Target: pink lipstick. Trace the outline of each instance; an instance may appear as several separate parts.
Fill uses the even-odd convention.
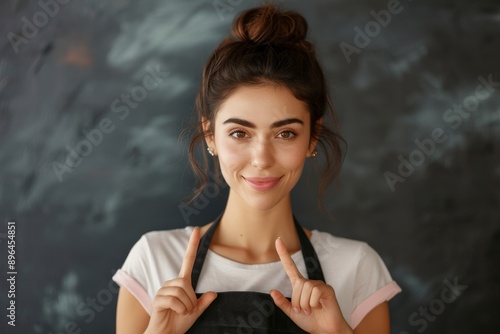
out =
[[[282,177],[268,177],[264,178],[260,177],[255,177],[245,178],[244,176],[244,178],[250,186],[254,189],[258,191],[264,191],[269,190],[276,186],[279,182],[281,178]]]

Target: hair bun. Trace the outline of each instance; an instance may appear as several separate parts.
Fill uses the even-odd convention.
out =
[[[252,42],[260,44],[297,44],[305,41],[307,33],[308,27],[306,20],[302,15],[294,11],[289,11],[283,12],[275,5],[267,4],[260,7],[249,9],[244,11],[233,21],[232,33],[238,40]]]

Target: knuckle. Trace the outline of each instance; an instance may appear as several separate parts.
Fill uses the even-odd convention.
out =
[[[155,298],[166,298],[179,297],[181,294],[183,289],[181,288],[183,287],[175,286],[166,286],[168,287],[163,287],[159,289],[155,296]]]
[[[317,285],[317,283],[315,281],[307,280],[304,283],[304,288],[307,289],[312,289],[316,287]]]
[[[169,306],[173,303],[174,299],[175,298],[169,295],[166,295],[156,294],[153,300],[153,305],[155,306],[159,306],[161,305],[162,307]]]
[[[317,285],[317,286],[312,287],[311,292],[311,294],[317,294],[317,293],[321,294],[322,286]]]
[[[304,280],[298,279],[296,279],[293,283],[292,285],[293,289],[297,289],[303,286],[304,284]]]

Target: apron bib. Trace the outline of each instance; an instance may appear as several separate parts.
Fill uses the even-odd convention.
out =
[[[275,305],[271,296],[265,293],[244,291],[230,291],[228,292],[217,292],[217,297],[186,333],[193,334],[260,334],[307,333],[299,327],[280,309]],[[323,273],[316,253],[313,247],[302,228],[294,216],[294,221],[301,245],[301,250],[306,264],[308,279],[324,281]],[[192,272],[192,285],[195,290],[205,258],[215,230],[222,217],[222,213],[201,238]],[[198,299],[202,294],[196,293]]]

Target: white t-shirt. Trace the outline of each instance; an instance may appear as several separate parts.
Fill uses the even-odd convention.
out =
[[[333,287],[343,315],[352,328],[356,327],[367,313],[382,302],[390,299],[402,290],[392,278],[380,256],[367,243],[334,236],[328,233],[312,230],[310,241],[316,252],[322,268],[326,283]],[[183,228],[145,233],[132,248],[122,267],[113,277],[114,281],[134,295],[150,315],[152,310],[152,301],[157,291],[165,281],[173,279],[178,276],[193,226]],[[286,297],[291,297],[291,285],[280,261],[262,264],[243,264],[218,255],[209,248],[195,292],[216,291],[253,291],[267,293],[272,289],[279,289]],[[303,276],[307,278],[307,272],[301,250],[290,255]]]

